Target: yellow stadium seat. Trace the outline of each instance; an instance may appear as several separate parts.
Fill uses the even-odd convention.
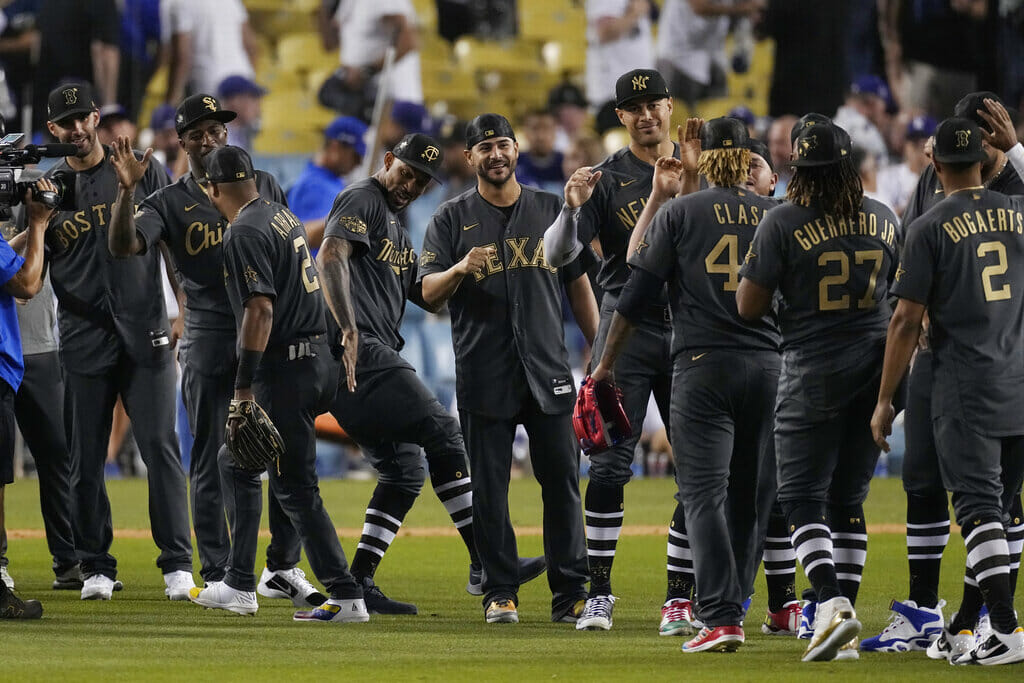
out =
[[[295,154],[310,155],[317,149],[322,142],[322,133],[314,129],[296,129],[270,128],[266,126],[254,140],[255,153],[260,154]]]
[[[466,101],[476,99],[479,95],[479,89],[475,79],[470,72],[456,68],[447,68],[445,69],[423,70],[422,79],[424,94],[428,100],[453,100]]]
[[[336,113],[319,105],[315,94],[303,89],[296,89],[284,91],[272,92],[262,99],[261,118],[265,128],[278,128],[295,130],[308,129],[322,129],[336,117]]]
[[[436,4],[436,0],[413,0],[412,3],[416,12],[419,24],[424,33],[429,33],[436,34],[438,21]]]
[[[533,45],[520,42],[501,42],[483,41],[472,38],[462,38],[455,42],[454,53],[461,67],[471,70],[492,70],[502,72],[528,71],[540,67],[539,53]]]
[[[276,54],[276,62],[279,69],[286,70],[308,71],[338,65],[338,55],[332,52],[325,51],[322,46],[320,36],[315,33],[293,33],[282,36],[277,45]]]
[[[522,40],[543,42],[550,40],[578,43],[585,41],[585,33],[586,23],[584,9],[567,3],[539,0],[535,2],[519,2],[519,35]]]

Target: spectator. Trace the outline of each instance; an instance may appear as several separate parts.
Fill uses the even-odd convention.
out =
[[[779,176],[776,186],[776,196],[785,196],[787,185],[793,173],[790,163],[793,146],[790,137],[793,127],[797,122],[797,117],[788,114],[779,117],[774,120],[768,129],[767,142],[772,164]]]
[[[650,16],[652,8],[649,0],[586,0],[587,37],[586,78],[586,97],[597,117],[597,126],[599,133],[621,125],[614,111],[614,85],[618,76],[625,72],[639,68],[654,68],[655,58]]]
[[[520,153],[517,168],[517,176],[522,184],[533,186],[556,193],[562,192],[566,179],[562,169],[563,154],[554,148],[557,126],[554,115],[546,110],[535,110],[525,115],[523,122],[524,135],[527,143],[527,150]]]
[[[311,250],[318,248],[322,239],[326,220],[336,197],[346,185],[345,177],[357,169],[366,153],[365,137],[367,130],[366,124],[356,117],[337,117],[325,130],[323,146],[308,163],[287,193],[288,207],[305,225]]]
[[[875,156],[877,161],[886,161],[889,153],[884,133],[889,129],[887,109],[891,99],[888,86],[880,77],[873,75],[864,75],[856,78],[850,86],[844,105],[837,110],[833,122],[847,131],[854,145],[869,154]]]
[[[47,117],[47,95],[61,81],[80,80],[94,82],[99,106],[116,102],[119,65],[118,34],[120,22],[116,0],[41,0],[36,24],[40,39],[40,57],[33,83],[34,93],[33,130],[44,130]]]
[[[320,25],[324,47],[329,50],[340,46],[340,68],[321,90],[321,102],[343,114],[357,116],[367,121],[378,88],[387,48],[393,47],[395,52],[392,70],[387,82],[387,97],[422,104],[423,98],[420,64],[418,23],[416,12],[410,0],[340,0],[332,16],[327,16],[330,3],[322,4]]]
[[[563,176],[568,179],[578,168],[585,166],[594,166],[601,162],[606,155],[603,145],[599,139],[592,136],[581,136],[575,140],[565,154],[563,160]]]
[[[587,120],[587,103],[582,91],[570,82],[566,81],[552,88],[548,96],[548,108],[555,116],[558,128],[556,132],[555,149],[564,153],[569,147],[571,143],[581,135]]]
[[[859,146],[854,146],[852,150],[853,162],[858,171],[861,181],[864,196],[880,201],[884,201],[879,191],[878,180],[878,158],[871,152]],[[891,210],[894,207],[888,206]]]
[[[915,189],[921,174],[930,161],[926,151],[927,140],[933,135],[937,124],[935,120],[927,115],[912,118],[907,127],[902,148],[902,163],[891,165],[879,172],[878,181],[880,199],[891,207],[897,215],[902,215]]]
[[[102,107],[100,111],[100,119],[97,129],[97,135],[100,143],[109,146],[118,136],[128,136],[134,145],[137,139],[138,130],[134,120],[130,118],[125,108],[119,104],[113,104]]]
[[[159,63],[159,56],[161,40],[160,5],[161,0],[121,0],[122,11],[120,25],[120,63],[117,94],[117,101],[123,103],[129,119],[134,121],[139,118],[141,105],[148,84]]]
[[[149,128],[153,138],[149,145],[154,149],[154,157],[167,168],[173,179],[177,179],[184,171],[188,167],[177,162],[184,159],[175,126],[175,115],[176,109],[173,105],[161,104],[154,109],[151,116]]]
[[[217,94],[224,108],[236,112],[237,117],[227,124],[228,136],[228,144],[240,147],[251,153],[253,140],[260,130],[261,108],[261,99],[268,92],[251,79],[241,75],[231,75],[220,82]]]
[[[748,107],[740,105],[732,108],[726,115],[726,116],[740,120],[747,127],[748,135],[752,140],[758,138],[757,131],[757,117]]]
[[[240,0],[164,0],[161,19],[163,41],[168,47],[168,88],[165,98],[166,103],[177,104],[186,96],[186,87],[189,92],[215,93],[219,84],[228,76],[240,75],[252,80],[255,76],[254,66],[258,57],[258,47],[245,8]]]
[[[32,87],[34,71],[32,58],[37,46],[38,36],[35,25],[38,0],[14,0],[5,5],[0,13],[0,59],[15,109],[8,121],[22,120],[22,110],[31,106]]]
[[[429,134],[434,126],[433,121],[425,107],[421,104],[409,101],[396,101],[391,106],[390,115],[383,121],[380,136],[381,145],[384,150],[389,150],[401,140],[406,134],[421,133]]]
[[[660,20],[657,43],[657,69],[664,76],[673,96],[684,101],[692,109],[698,100],[725,96],[727,92],[726,82],[727,64],[725,43],[731,17],[750,17],[764,6],[764,0],[666,0]]]

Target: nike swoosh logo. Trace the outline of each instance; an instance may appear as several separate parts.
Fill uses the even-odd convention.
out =
[[[707,352],[696,355],[691,356],[691,361],[696,361],[703,357],[703,356],[707,355],[708,352]]]
[[[185,212],[189,212],[198,206],[199,206],[199,202],[190,206],[185,206],[184,209]]]
[[[471,225],[463,225],[462,228],[465,232],[465,230],[469,230],[479,225],[479,222]]]
[[[636,179],[631,179],[631,180],[623,182],[620,181],[620,187],[625,187],[632,184],[636,182]]]

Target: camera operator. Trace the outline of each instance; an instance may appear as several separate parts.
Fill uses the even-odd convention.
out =
[[[53,210],[35,199],[36,191],[56,192],[56,188],[49,180],[43,179],[36,184],[36,189],[29,192],[26,198],[28,228],[21,242],[21,256],[4,239],[0,238],[0,281],[3,285],[0,295],[0,530],[4,529],[3,503],[5,485],[13,482],[13,466],[15,427],[14,398],[23,378],[24,366],[15,299],[30,299],[41,289],[44,261],[44,236]],[[0,618],[39,618],[42,613],[42,606],[37,600],[21,601],[4,583],[0,581]]]

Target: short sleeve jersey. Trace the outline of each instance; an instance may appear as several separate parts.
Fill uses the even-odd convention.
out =
[[[659,210],[640,243],[629,259],[629,265],[643,269],[668,282],[673,326],[673,354],[692,349],[719,348],[759,349],[778,351],[781,339],[774,313],[750,324],[739,318],[735,296],[740,278],[741,261],[748,249],[758,225],[768,210],[778,205],[776,200],[761,197],[744,189],[715,187],[672,200]]]
[[[0,238],[0,380],[4,381],[16,392],[20,386],[24,372],[24,364],[14,297],[2,288],[19,272],[25,260],[15,252],[1,236]]]
[[[167,245],[172,255],[175,269],[186,295],[185,321],[188,333],[219,332],[234,333],[235,325],[224,284],[222,243],[226,222],[192,174],[188,173],[173,183],[153,193],[140,206],[135,217],[136,230],[149,252],[159,240]],[[262,171],[256,171],[256,184],[261,197],[287,206],[282,189],[272,175]]]
[[[349,241],[353,246],[351,269],[353,300],[357,326],[361,335],[371,335],[394,350],[401,350],[405,343],[399,332],[404,314],[407,295],[417,277],[417,259],[409,236],[400,217],[387,206],[385,189],[373,177],[355,183],[338,195],[330,212],[324,235]]]
[[[978,189],[958,192],[938,203],[911,225],[893,291],[898,296],[927,306],[931,323],[931,346],[934,355],[935,387],[932,397],[933,415],[958,418],[980,432],[993,436],[1024,434],[1020,408],[1024,401],[1024,198],[1010,197],[991,190]]]
[[[529,392],[546,414],[559,414],[571,410],[575,394],[564,341],[560,291],[562,283],[583,275],[585,264],[579,259],[560,269],[548,265],[544,252],[543,233],[561,211],[561,198],[523,185],[522,194],[507,219],[501,209],[485,201],[475,188],[443,204],[434,215],[427,230],[419,260],[419,280],[432,273],[442,273],[460,261],[474,247],[492,246],[497,252],[486,264],[482,273],[465,277],[448,302],[456,361],[456,390],[460,409],[498,418],[511,418],[520,412],[525,392]]]
[[[890,209],[876,200],[864,198],[860,210],[850,218],[827,215],[818,208],[786,203],[770,211],[758,227],[740,273],[742,277],[772,291],[777,289],[782,296],[781,325],[784,349],[803,349],[813,352],[836,348],[832,344],[884,339],[891,311],[886,301],[890,284],[896,269],[899,234],[898,221]]]
[[[294,341],[326,332],[325,307],[316,266],[310,254],[304,226],[284,205],[260,198],[243,208],[226,231],[224,241],[224,274],[228,296],[236,321],[236,327],[240,328],[246,302],[253,296],[266,296],[274,301],[273,324],[266,349],[281,348]]]
[[[119,185],[115,170],[108,160],[110,149],[104,148],[105,158],[93,168],[75,173],[63,159],[45,174],[48,178],[59,172],[74,173],[77,210],[56,212],[45,237],[52,285],[60,305],[58,313],[61,353],[70,366],[81,372],[101,371],[117,362],[120,345],[112,342],[115,337],[137,362],[151,363],[161,354],[154,354],[153,338],[166,335],[168,324],[163,295],[163,276],[158,250],[151,250],[135,258],[116,258],[109,253],[107,231]],[[167,172],[155,159],[149,165],[134,194],[136,207],[151,193],[169,184]]]
[[[591,197],[581,208],[578,223],[578,238],[585,245],[589,244],[595,237],[599,237],[604,259],[597,278],[598,283],[604,291],[617,296],[628,279],[627,252],[630,235],[644,208],[652,190],[654,167],[638,158],[626,147],[610,156],[595,168],[603,173],[595,188]],[[679,147],[674,145],[673,156],[679,158]],[[665,304],[664,299],[660,299],[657,303]]]
[[[929,164],[922,173],[912,196],[902,217],[902,224],[908,232],[915,220],[945,198],[943,189],[933,166]],[[1011,163],[1006,163],[1002,170],[985,185],[989,189],[1007,195],[1024,195],[1024,183]]]

